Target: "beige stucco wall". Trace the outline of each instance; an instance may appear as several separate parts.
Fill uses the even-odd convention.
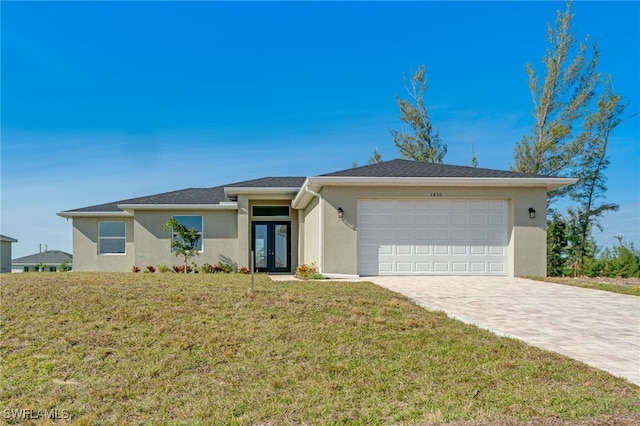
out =
[[[121,272],[130,271],[135,262],[134,233],[134,225],[132,217],[123,218],[105,217],[75,217],[73,220],[73,261],[74,271],[84,272],[85,271],[114,271]],[[125,237],[126,243],[125,250],[125,254],[98,254],[98,222],[105,221],[125,222]]]
[[[237,250],[237,215],[235,210],[205,211],[194,210],[182,211],[178,210],[164,211],[147,211],[137,210],[135,214],[135,223],[134,227],[136,251],[136,265],[141,268],[151,265],[156,266],[162,262],[168,266],[179,265],[183,263],[183,259],[171,252],[171,230],[163,231],[163,227],[172,216],[203,216],[203,239],[202,252],[189,260],[199,265],[206,263],[214,265],[219,262],[230,263],[236,266],[245,266],[238,263]]]
[[[182,264],[182,260],[174,255],[170,250],[171,230],[163,231],[164,225],[172,215],[203,215],[203,252],[190,260],[199,265],[206,263],[215,264],[221,261],[237,264],[238,241],[237,234],[237,211],[199,211],[195,210],[183,211],[171,211],[135,211],[135,218],[92,218],[74,217],[73,222],[74,271],[110,271],[127,272],[135,265],[142,269],[149,265],[157,266],[162,263],[170,266]],[[98,222],[103,221],[122,221],[126,221],[126,245],[125,254],[98,254]]]
[[[0,273],[10,273],[12,268],[11,262],[12,258],[12,243],[9,241],[0,241]]]
[[[509,276],[546,276],[546,270],[546,188],[486,188],[464,187],[371,187],[346,186],[340,187],[326,186],[322,188],[325,214],[323,220],[324,234],[323,273],[357,275],[357,199],[387,198],[392,199],[404,198],[421,199],[433,199],[428,195],[433,192],[441,193],[443,199],[502,199],[508,201],[509,221],[508,228]],[[318,205],[310,204],[305,210],[305,261],[320,257],[306,253],[317,246],[316,234],[312,234],[314,228],[318,230],[318,225],[311,225],[319,211]],[[536,219],[529,219],[528,207],[533,207],[537,212]],[[338,218],[337,210],[341,206],[344,212],[343,220]]]
[[[301,264],[310,264],[315,263],[320,266],[319,251],[320,236],[319,233],[319,202],[317,197],[314,197],[306,208],[302,210],[301,219],[303,222],[300,224],[302,238],[299,244],[302,249],[299,262]]]

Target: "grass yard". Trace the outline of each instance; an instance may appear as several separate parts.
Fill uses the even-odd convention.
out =
[[[74,273],[3,274],[1,280],[2,312],[0,416],[10,424],[24,421],[9,410],[30,410],[31,416],[44,409],[70,417],[73,424],[177,424],[194,425],[225,424],[313,425],[336,424],[352,425],[425,424],[456,422],[460,424],[640,424],[640,387],[578,362],[504,338],[423,309],[394,294],[368,283],[302,282],[273,283],[265,276],[256,276],[256,294],[249,294],[250,278],[245,275],[120,274]]]
[[[556,283],[585,288],[601,290],[616,293],[628,295],[640,296],[640,278],[626,278],[590,277],[549,277],[545,278],[529,277],[528,278],[536,280]]]

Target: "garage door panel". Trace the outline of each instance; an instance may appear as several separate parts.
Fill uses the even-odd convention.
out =
[[[448,273],[450,272],[449,263],[450,262],[433,262],[433,271],[437,273]]]
[[[503,275],[507,274],[507,228],[508,218],[506,201],[500,200],[361,200],[358,204],[358,270],[361,275],[396,274],[482,274]]]
[[[490,246],[489,249],[489,254],[493,256],[501,256],[505,254],[505,248],[501,246]]]
[[[436,245],[438,246],[433,246],[433,252],[434,256],[448,256],[450,253],[450,247],[447,245]]]
[[[506,267],[504,263],[502,262],[488,262],[489,268],[489,272],[491,273],[502,274],[506,273]]]
[[[433,215],[433,225],[437,226],[448,225],[449,225],[450,221],[450,217],[449,215],[441,214],[435,214],[437,215]]]
[[[470,254],[476,256],[482,256],[487,254],[488,252],[488,250],[486,246],[471,246],[470,249]]]
[[[455,229],[451,231],[451,237],[453,241],[458,242],[464,242],[468,241],[468,230],[464,229]]]
[[[413,236],[413,228],[406,229],[402,228],[398,228],[397,230],[396,228],[395,236],[396,240],[412,240]]]
[[[414,253],[412,245],[398,245],[396,246],[397,254],[400,255],[411,255]]]
[[[467,215],[456,214],[451,216],[451,224],[454,225],[460,226],[464,226],[468,224],[469,219]]]
[[[426,273],[431,272],[431,262],[415,262],[415,272],[420,273]]]
[[[447,229],[437,228],[439,229],[433,229],[433,239],[436,240],[449,241],[450,236],[449,234],[449,230]]]
[[[452,246],[452,251],[451,249],[452,255],[468,255],[470,250],[469,247],[465,246]]]
[[[431,253],[431,246],[425,245],[416,245],[415,249],[417,255],[430,255]]]
[[[395,249],[395,245],[390,244],[388,245],[379,245],[378,254],[383,255],[393,255],[395,252],[394,247]]]
[[[485,225],[486,223],[486,216],[484,215],[477,214],[473,214],[469,216],[469,224],[474,226],[481,225]]]
[[[470,262],[469,264],[470,268],[470,272],[474,273],[475,274],[482,274],[487,273],[487,263],[485,262]]]
[[[452,272],[457,273],[464,273],[468,272],[468,266],[467,262],[452,262],[452,266],[451,268]]]
[[[419,212],[415,214],[415,224],[418,225],[429,225],[431,222],[430,217],[428,214],[424,214],[424,213]]]
[[[412,262],[396,262],[396,271],[399,273],[408,273],[413,272],[412,267]]]
[[[470,229],[469,232],[470,239],[473,241],[485,241],[487,237],[487,233],[485,229]]]

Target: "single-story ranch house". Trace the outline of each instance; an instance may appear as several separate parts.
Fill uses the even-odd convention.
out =
[[[75,271],[130,271],[133,265],[142,268],[163,263],[170,266],[180,264],[170,249],[172,230],[163,231],[164,224],[173,217],[189,228],[195,227],[200,234],[198,264],[225,262],[238,267],[249,267],[253,251],[256,271],[275,273],[292,273],[299,264],[314,264],[328,277],[387,275],[479,275],[546,276],[546,215],[547,191],[575,183],[575,179],[544,176],[497,170],[410,161],[396,160],[309,177],[268,177],[209,188],[192,188],[60,212],[60,216],[73,220],[73,262]]]
[[[45,251],[18,258],[12,260],[12,268],[14,272],[55,272],[60,271],[64,262],[68,271],[72,270],[73,262],[72,254],[57,250],[47,250]]]

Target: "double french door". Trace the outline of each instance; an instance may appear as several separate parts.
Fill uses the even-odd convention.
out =
[[[256,272],[291,272],[291,221],[271,221],[267,222],[252,222],[252,250],[254,254],[255,268]]]

